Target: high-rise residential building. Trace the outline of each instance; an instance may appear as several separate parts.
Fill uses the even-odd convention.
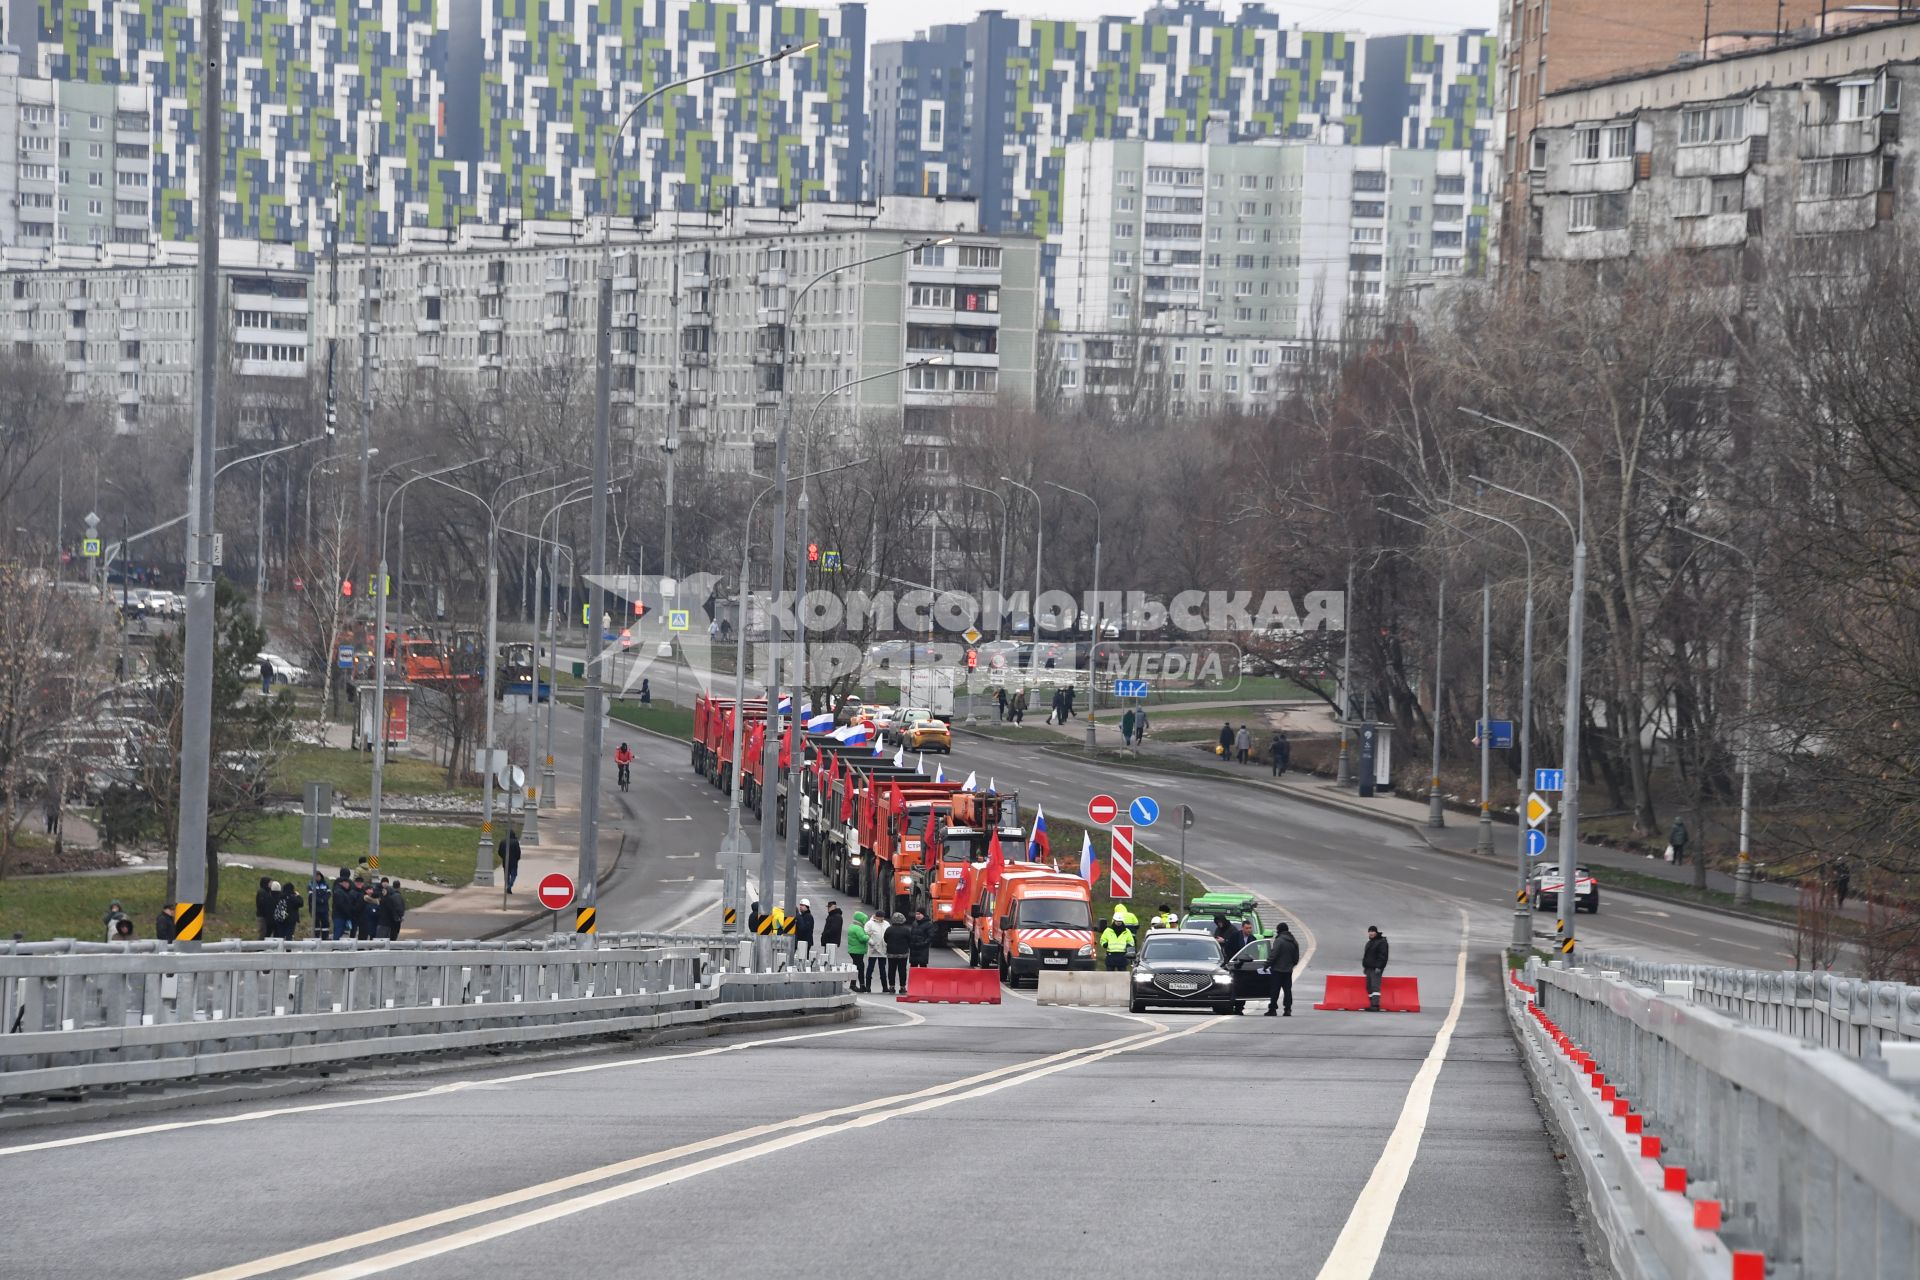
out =
[[[151,122],[146,91],[139,87],[74,83],[20,75],[17,50],[0,45],[0,246],[94,245],[144,243],[150,238],[152,164]]]
[[[261,0],[233,11],[223,43],[228,101],[222,233],[321,249],[335,224],[349,243],[362,237],[371,208],[375,240],[390,243],[403,227],[587,217],[610,207],[623,219],[663,207],[688,209],[863,196],[865,31],[862,5],[810,9],[763,0],[620,0],[612,5],[575,0],[532,6],[512,0],[346,0],[334,8]],[[195,86],[199,15],[150,0],[13,1],[23,66],[51,79],[143,87],[152,99],[154,230],[164,239],[191,234],[199,184]],[[674,94],[615,145],[612,131],[646,92],[677,78],[817,39],[819,49],[756,71],[712,80]]]
[[[1825,23],[1827,10],[1844,8],[1827,0],[1502,0],[1499,27],[1500,65],[1496,251],[1505,262],[1525,262],[1532,138],[1547,97],[1582,83],[1709,58],[1718,46],[1774,42],[1796,28]]]
[[[874,176],[876,194],[952,194],[978,199],[983,229],[1049,234],[1061,225],[1062,148],[1072,139],[1135,137],[1167,142],[1200,141],[1210,120],[1223,119],[1234,136],[1337,142],[1360,141],[1361,37],[1341,31],[1301,31],[1261,3],[1243,4],[1233,21],[1201,0],[1157,4],[1142,16],[1059,21],[983,12],[968,23],[934,26],[913,40],[878,43],[873,52]]]
[[[942,364],[863,384],[822,410],[835,417],[882,418],[928,452],[928,467],[940,469],[952,415],[970,406],[1023,405],[1033,401],[1039,316],[1038,241],[981,233],[970,201],[896,199],[880,205],[810,204],[788,209],[733,207],[714,215],[669,214],[643,234],[617,227],[611,233],[614,291],[613,408],[623,439],[676,437],[694,458],[724,470],[754,466],[754,445],[772,439],[783,394],[805,407],[837,387],[938,354]],[[374,256],[372,311],[377,393],[388,402],[431,393],[453,378],[489,395],[582,393],[592,385],[600,227],[583,237],[549,222],[514,229],[470,225],[452,234],[417,228]],[[357,361],[363,270],[356,254],[319,265],[317,338],[336,341],[343,361]],[[950,242],[849,267],[896,250],[939,238]],[[790,330],[794,352],[791,388],[781,358]]]
[[[1400,287],[1468,273],[1473,261],[1470,239],[1473,157],[1467,152],[1287,143],[1173,143],[1124,140],[1073,143],[1065,150],[1063,227],[1048,239],[1056,254],[1053,281],[1054,312],[1063,332],[1126,331],[1200,332],[1303,342],[1341,338],[1354,310],[1378,311]]]
[[[109,406],[115,426],[124,432],[188,415],[193,403],[197,244],[157,243],[0,249],[0,340],[34,353],[50,367],[64,371],[68,398]],[[232,395],[227,403],[235,435],[286,439],[309,434],[307,387],[310,266],[289,246],[227,241],[220,246],[222,330]]]
[[[1410,34],[1370,37],[1366,43],[1362,92],[1360,141],[1365,144],[1462,153],[1471,159],[1466,241],[1473,249],[1471,269],[1478,270],[1490,226],[1497,162],[1494,140],[1498,122],[1494,107],[1494,80],[1498,59],[1496,39],[1486,30],[1471,30],[1442,34]]]

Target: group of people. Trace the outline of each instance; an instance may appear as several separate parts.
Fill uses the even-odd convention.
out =
[[[284,940],[292,940],[304,907],[300,891],[290,882],[284,883],[264,876],[259,878],[255,899],[256,921],[259,939],[277,938]]]
[[[396,939],[400,937],[407,906],[399,881],[381,877],[373,878],[370,871],[351,871],[343,866],[338,877],[330,883],[317,871],[309,888],[309,898],[313,905],[316,935],[340,939],[348,935],[357,940]]]
[[[1218,736],[1218,754],[1244,765],[1252,761],[1252,734],[1244,723],[1236,730],[1230,721],[1224,722]],[[1284,730],[1274,730],[1268,745],[1268,756],[1272,774],[1276,778],[1284,775],[1290,766],[1291,744]]]
[[[1121,725],[1123,746],[1136,748],[1145,737],[1149,724],[1149,715],[1145,708],[1128,708],[1121,717]]]
[[[847,930],[846,945],[856,971],[855,991],[871,993],[876,972],[881,980],[883,993],[906,992],[909,967],[926,967],[930,964],[935,930],[925,911],[920,910],[909,921],[905,913],[896,911],[889,916],[856,912]]]

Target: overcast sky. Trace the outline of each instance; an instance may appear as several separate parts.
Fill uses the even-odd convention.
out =
[[[1268,7],[1289,22],[1310,29],[1342,29],[1378,33],[1446,30],[1467,27],[1495,28],[1498,0],[1268,0]],[[1008,0],[982,3],[971,0],[866,0],[870,40],[900,39],[939,22],[963,22],[981,9],[999,9],[1012,16],[1071,18],[1144,14],[1153,0]],[[1241,8],[1237,0],[1214,0],[1230,16]]]

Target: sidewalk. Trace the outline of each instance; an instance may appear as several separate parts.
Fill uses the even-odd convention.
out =
[[[1514,867],[1516,852],[1515,824],[1496,817],[1493,827],[1494,852],[1491,856],[1478,852],[1478,816],[1447,809],[1442,829],[1428,826],[1430,807],[1425,797],[1415,799],[1384,793],[1365,799],[1325,778],[1296,771],[1274,780],[1265,764],[1241,766],[1210,754],[1195,744],[1147,741],[1134,752],[1139,758],[1163,760],[1182,769],[1212,773],[1289,796],[1300,801],[1406,827],[1437,851]],[[1633,852],[1583,842],[1580,846],[1580,862],[1597,872],[1609,869],[1667,882],[1677,889],[1693,889],[1693,866],[1671,864]],[[1798,888],[1788,884],[1760,881],[1752,884],[1753,899],[1793,908],[1799,904]],[[1079,716],[1063,725],[1031,725],[1061,739],[1061,745],[1084,745],[1086,724]],[[1103,710],[1096,732],[1098,748],[1119,755],[1117,714]],[[1709,869],[1706,887],[1731,896],[1737,887],[1731,874]],[[1863,907],[1850,904],[1845,914],[1860,917]],[[1543,860],[1557,860],[1557,841]],[[1604,894],[1607,880],[1600,876]]]

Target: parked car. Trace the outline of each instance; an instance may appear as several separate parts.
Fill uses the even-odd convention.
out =
[[[1219,942],[1210,937],[1185,931],[1149,931],[1140,943],[1129,974],[1130,1010],[1136,1014],[1155,1006],[1191,1007],[1204,1006],[1220,1013],[1233,1013],[1237,1004],[1234,975],[1226,966]]]
[[[1532,908],[1536,911],[1559,910],[1564,882],[1558,864],[1543,864],[1536,867],[1529,881]],[[1575,910],[1599,914],[1599,892],[1597,883],[1588,869],[1576,864],[1574,879]]]

